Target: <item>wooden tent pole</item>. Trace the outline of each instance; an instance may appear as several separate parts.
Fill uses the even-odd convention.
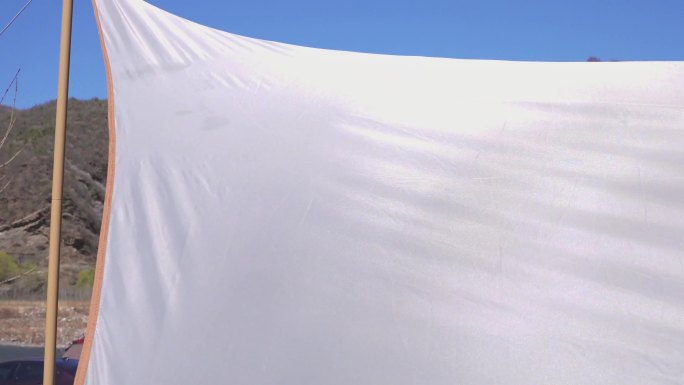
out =
[[[64,168],[65,158],[65,142],[67,111],[70,58],[72,22],[73,0],[63,0],[58,87],[58,93],[56,111],[54,154],[49,248],[46,315],[44,366],[44,372],[43,385],[54,385],[55,375],[56,347],[57,315],[58,311],[60,249],[61,237],[61,224]]]

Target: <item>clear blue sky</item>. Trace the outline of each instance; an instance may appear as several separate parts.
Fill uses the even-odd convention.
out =
[[[684,0],[474,0],[470,1],[452,0],[393,1],[383,0],[310,1],[306,0],[149,0],[153,4],[186,18],[216,28],[248,36],[314,47],[380,53],[466,58],[538,61],[584,61],[590,56],[597,56],[604,60],[684,60]],[[59,29],[61,0],[35,0],[10,30],[0,37],[0,85],[3,90],[18,68],[22,68],[18,106],[27,107],[53,99],[56,94]],[[97,33],[90,0],[75,0],[70,96],[79,98],[106,97],[106,83]],[[0,29],[27,0],[1,0]]]

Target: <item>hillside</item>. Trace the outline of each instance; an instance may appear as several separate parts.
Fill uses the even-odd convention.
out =
[[[0,285],[0,292],[20,288],[35,292],[43,291],[47,257],[51,188],[55,109],[55,102],[51,102],[16,112],[16,124],[6,146],[0,152],[0,165],[19,149],[21,153],[8,165],[0,170],[0,188],[9,182],[8,186],[0,195],[0,253],[8,254],[21,269],[35,268],[32,273],[9,284]],[[108,143],[107,122],[107,101],[95,99],[87,101],[71,99],[69,103],[63,213],[62,276],[61,285],[66,288],[75,285],[79,272],[92,268],[95,260],[105,187]],[[10,109],[0,106],[0,132],[4,132],[10,118]]]

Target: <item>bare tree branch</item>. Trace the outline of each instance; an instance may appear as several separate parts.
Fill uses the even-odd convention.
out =
[[[1,31],[0,29],[0,36],[5,33],[16,20],[25,10],[31,3],[34,0],[28,0],[28,1],[12,18],[5,26]]]
[[[0,193],[1,193],[9,186],[10,182],[11,181],[6,182],[0,189]]]
[[[0,163],[0,168],[2,168],[6,166],[12,162],[21,152],[22,151],[21,149],[17,151],[10,159],[5,162],[1,164]]]
[[[6,96],[7,95],[14,84],[18,79],[21,69],[18,69],[14,76],[12,80],[7,87],[3,93],[2,97],[0,97],[0,103],[1,105]]]
[[[13,101],[8,125],[5,130],[4,134],[0,140],[0,150],[2,150],[6,143],[7,139],[12,131],[14,127],[16,120],[15,111],[16,113],[16,102],[18,91],[18,78],[21,70],[19,69],[16,73],[14,77],[0,98],[0,105],[1,105],[13,85],[14,89]],[[19,154],[21,152],[21,148],[13,154],[8,160],[1,164],[0,163],[0,168],[4,167],[11,163]],[[0,191],[4,190],[7,186],[6,184]]]

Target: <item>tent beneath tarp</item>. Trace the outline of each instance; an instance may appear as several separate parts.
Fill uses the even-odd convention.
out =
[[[462,60],[365,54],[307,48],[234,35],[192,23],[137,0],[95,0],[109,77],[111,145],[108,186],[92,313],[76,384],[251,384],[331,385],[502,384],[672,384],[684,375],[684,63],[547,63]]]

